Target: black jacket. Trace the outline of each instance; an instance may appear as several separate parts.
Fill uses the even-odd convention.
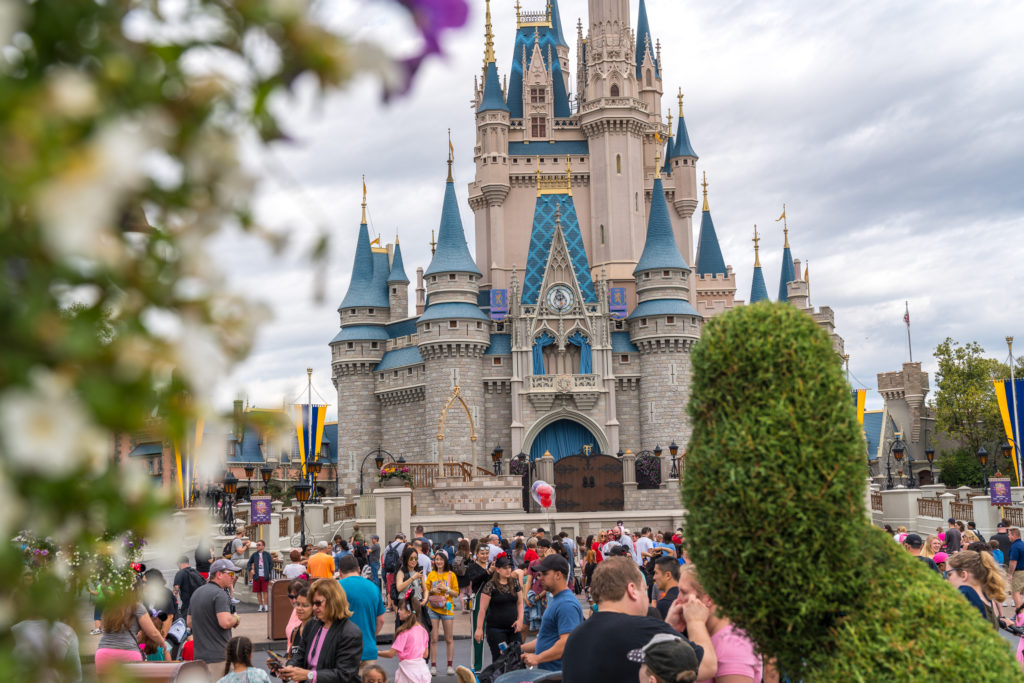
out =
[[[317,671],[317,683],[359,683],[358,673],[363,649],[361,629],[349,619],[334,622],[328,631],[321,648],[319,658],[320,666],[315,668],[307,661],[307,656],[322,628],[322,623],[314,618],[310,622],[294,648],[287,665]]]
[[[264,550],[262,553],[258,552],[253,553],[250,557],[247,564],[247,573],[250,571],[256,571],[258,558],[262,554],[264,562],[263,568],[264,570],[262,575],[254,574],[254,578],[263,578],[269,580],[271,577],[271,573],[273,565],[273,561],[269,552]]]

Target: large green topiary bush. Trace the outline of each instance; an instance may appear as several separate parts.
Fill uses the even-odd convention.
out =
[[[840,681],[1021,680],[1021,672],[1006,643],[951,586],[869,524],[864,507],[866,470],[865,450],[846,381],[827,335],[804,313],[787,304],[761,303],[732,311],[708,323],[693,354],[694,375],[690,411],[694,424],[683,489],[689,548],[704,585],[722,611],[746,632],[792,681]]]

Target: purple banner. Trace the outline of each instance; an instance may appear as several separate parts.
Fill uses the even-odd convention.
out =
[[[495,321],[501,321],[506,318],[509,310],[508,293],[506,289],[492,289],[490,292],[490,318]]]
[[[1012,505],[1011,482],[1009,478],[989,478],[990,501],[992,505]]]
[[[272,509],[271,504],[272,500],[270,496],[251,496],[251,506],[250,515],[252,524],[270,524]]]
[[[622,319],[626,317],[627,311],[627,301],[625,288],[619,287],[610,287],[608,291],[609,310],[613,319]]]

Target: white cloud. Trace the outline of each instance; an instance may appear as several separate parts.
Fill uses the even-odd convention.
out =
[[[711,205],[724,255],[736,270],[740,297],[749,298],[753,223],[763,231],[761,258],[770,295],[776,295],[782,243],[781,225],[773,222],[786,202],[794,256],[810,260],[812,303],[831,306],[851,357],[852,373],[874,390],[876,373],[897,369],[907,356],[903,301],[910,301],[915,360],[934,373],[931,351],[944,337],[979,341],[992,356],[1005,357],[1004,335],[1020,337],[1024,211],[1024,46],[1019,37],[1024,5],[1006,0],[977,5],[966,2],[916,3],[809,2],[709,3],[648,0],[654,37],[661,40],[666,112],[675,109],[675,89],[684,87],[688,131],[710,183]],[[313,367],[316,390],[334,403],[327,344],[337,331],[336,308],[346,289],[359,219],[360,177],[366,173],[371,226],[389,242],[399,231],[408,276],[429,262],[428,240],[439,221],[449,126],[456,150],[456,186],[468,239],[473,242],[472,215],[466,202],[466,183],[471,179],[474,126],[469,100],[482,55],[483,3],[473,2],[470,23],[447,41],[448,58],[427,62],[410,95],[384,107],[375,84],[364,77],[343,95],[318,101],[303,88],[287,103],[286,127],[298,144],[276,147],[273,156],[288,172],[268,175],[259,206],[265,224],[290,230],[293,245],[276,261],[250,239],[229,238],[219,251],[235,288],[270,303],[277,317],[263,328],[251,357],[221,390],[224,405],[241,389],[260,405],[279,405],[285,395],[305,385],[305,367]],[[382,41],[395,54],[414,51],[416,36],[398,13],[365,3],[340,0],[331,7],[329,23],[344,28],[360,25],[357,39]],[[324,301],[313,302],[314,277],[300,256],[322,229],[332,237]],[[492,5],[499,74],[508,74],[515,20],[511,3]],[[586,14],[586,2],[561,0],[561,15],[575,65],[575,19]],[[873,390],[868,407],[882,404]]]

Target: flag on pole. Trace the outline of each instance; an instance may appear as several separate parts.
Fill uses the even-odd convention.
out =
[[[809,260],[805,265],[804,281],[809,283]]]
[[[1019,436],[1016,432],[1020,423],[1024,421],[1024,403],[1018,399],[1024,394],[1024,379],[1018,378],[1015,382],[1018,401],[1016,409],[1018,415],[1014,416],[1013,386],[1010,380],[993,380],[999,410],[1006,438],[1011,447],[1011,459],[1013,463],[1014,471],[1018,476],[1017,481],[1021,481],[1020,477],[1017,445]]]
[[[373,240],[371,241],[370,245],[373,246],[375,245],[379,247],[381,246],[381,240],[380,235]]]
[[[306,463],[318,460],[320,450],[323,437],[324,424],[327,406],[320,405],[296,404],[296,424],[299,455],[301,462],[303,479],[306,475]]]
[[[454,157],[454,147],[452,142],[450,138],[449,139],[450,153],[452,160]]]
[[[777,218],[775,222],[781,221],[786,218],[786,216],[785,207],[782,213],[779,218]]]
[[[663,141],[658,131],[655,131],[654,134],[655,139],[659,144]]]
[[[364,201],[367,193],[367,189],[365,181],[365,176],[363,176],[362,184],[362,188]]]
[[[855,406],[858,423],[863,426],[865,407],[866,394],[867,390],[865,389],[860,389],[851,391],[853,401]]]
[[[908,327],[909,329],[910,324],[909,309],[907,308],[904,315],[903,319],[905,323]]]

